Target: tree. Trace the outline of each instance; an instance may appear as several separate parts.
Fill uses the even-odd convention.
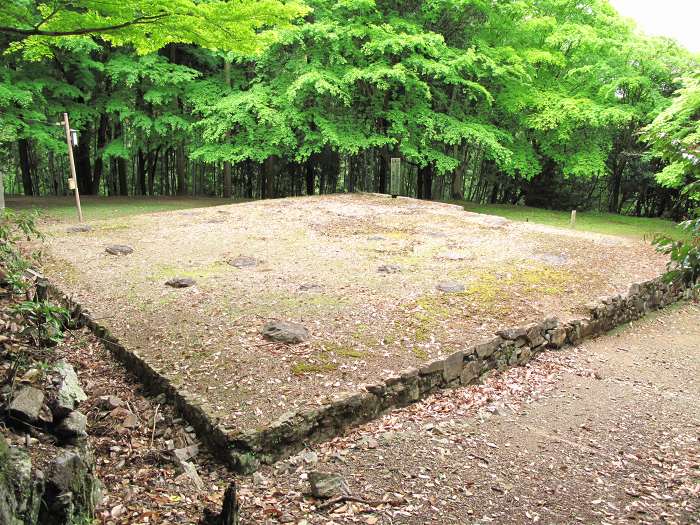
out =
[[[645,130],[645,137],[651,144],[652,154],[664,161],[667,165],[657,176],[658,181],[664,186],[682,189],[684,195],[690,200],[700,201],[700,74],[684,79],[682,88],[677,91],[676,96],[670,106],[657,117]]]
[[[11,49],[20,49],[29,58],[50,56],[53,39],[60,37],[94,36],[117,46],[131,45],[140,55],[157,51],[170,43],[187,43],[213,49],[221,49],[243,53],[256,53],[274,36],[274,30],[287,26],[296,18],[304,14],[307,10],[299,3],[274,0],[211,0],[200,2],[193,0],[121,0],[117,2],[106,2],[99,0],[7,0],[0,14],[0,34],[6,34]]]

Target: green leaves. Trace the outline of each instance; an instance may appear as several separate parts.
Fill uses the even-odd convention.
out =
[[[668,163],[666,167],[657,175],[657,179],[662,186],[677,188],[685,188],[685,193],[694,200],[700,200],[700,189],[697,184],[700,180],[700,74],[693,77],[684,79],[684,87],[678,90],[677,95],[669,107],[658,116],[645,130],[645,138],[652,143],[652,150],[655,155]]]
[[[34,60],[51,55],[51,46],[58,37],[66,42],[86,36],[94,36],[115,46],[131,46],[141,55],[155,52],[171,43],[194,44],[205,48],[223,50],[241,54],[256,54],[274,39],[278,30],[287,27],[296,19],[309,11],[301,3],[272,0],[210,0],[203,2],[192,0],[122,0],[118,2],[106,2],[99,0],[74,0],[70,2],[55,1],[49,4],[38,1],[18,0],[7,0],[0,15],[0,33],[10,37],[10,50],[23,52],[26,59]]]

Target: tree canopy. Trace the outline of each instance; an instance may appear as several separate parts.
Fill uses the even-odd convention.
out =
[[[82,138],[76,149],[80,189],[88,193],[157,195],[179,193],[263,197],[343,191],[387,191],[390,158],[402,159],[401,192],[419,197],[519,203],[561,208],[599,208],[642,215],[687,215],[695,205],[695,194],[681,193],[683,184],[697,176],[693,148],[697,148],[697,58],[670,39],[643,36],[604,0],[510,0],[495,2],[480,0],[309,0],[304,4],[274,0],[70,1],[39,2],[12,0],[0,16],[0,125],[0,155],[8,159],[10,186],[29,194],[65,192],[60,135],[50,124],[60,112],[68,111]]]

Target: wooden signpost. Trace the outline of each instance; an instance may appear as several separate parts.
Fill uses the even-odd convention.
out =
[[[79,192],[77,184],[77,179],[73,151],[73,146],[77,144],[77,133],[70,129],[68,114],[64,113],[63,124],[65,128],[66,137],[68,152],[71,178],[68,179],[69,189],[74,191],[75,198],[79,221],[82,223],[83,219]]]
[[[396,198],[401,192],[401,158],[390,158],[390,193],[392,198]]]

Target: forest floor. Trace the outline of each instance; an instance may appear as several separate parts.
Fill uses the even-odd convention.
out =
[[[442,392],[412,406],[392,412],[329,443],[318,445],[241,481],[245,523],[350,524],[452,524],[595,523],[606,524],[697,524],[700,504],[700,305],[679,304],[577,347],[540,354],[527,365],[495,374],[484,384]],[[346,479],[351,495],[369,503],[346,501],[326,508],[308,495],[310,471],[333,472]]]
[[[135,350],[176,384],[195,394],[213,419],[230,431],[259,427],[288,412],[328,401],[331,397],[390,374],[490,337],[497,329],[557,315],[563,320],[582,315],[581,307],[600,296],[627,291],[630,283],[658,276],[666,261],[648,244],[638,240],[519,222],[466,212],[459,206],[373,195],[336,195],[319,197],[284,199],[89,221],[91,232],[70,232],[62,221],[46,222],[45,271],[65,292],[71,293],[130,349]],[[267,342],[260,334],[261,327],[272,318],[302,323],[312,333],[310,341],[292,346]],[[194,278],[197,286],[172,290],[163,283],[172,277]],[[129,244],[135,252],[124,257],[104,253],[108,244]],[[465,288],[461,293],[445,293],[435,289],[441,281],[453,281]],[[253,259],[256,265],[239,269],[227,263],[241,255]]]
[[[495,373],[483,384],[443,391],[411,406],[391,412],[332,441],[317,445],[248,477],[233,475],[200,449],[192,432],[161,398],[149,396],[87,329],[73,331],[51,353],[53,359],[66,359],[74,365],[88,397],[82,409],[88,415],[88,439],[97,459],[97,473],[105,489],[96,517],[104,525],[197,524],[205,507],[219,509],[225,488],[235,479],[240,499],[243,525],[289,523],[300,525],[464,523],[520,524],[525,523],[696,524],[700,505],[700,305],[681,303],[577,347],[541,353],[525,366]],[[310,495],[308,476],[313,471],[338,473],[347,482],[351,496],[362,501],[343,501],[331,505]],[[198,475],[192,478],[177,469],[171,448],[192,447]],[[0,429],[12,443],[23,445],[26,436]],[[116,396],[121,407],[110,411],[100,396]]]

